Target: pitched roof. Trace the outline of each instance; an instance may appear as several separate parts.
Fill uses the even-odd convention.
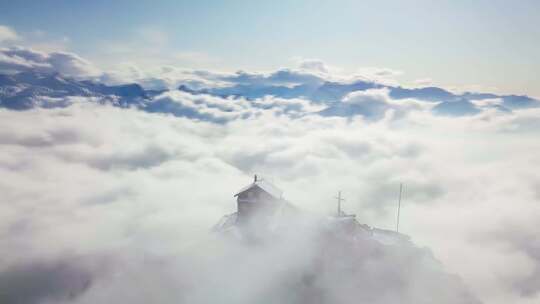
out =
[[[237,196],[242,193],[254,187],[258,187],[262,189],[264,191],[276,198],[281,198],[283,193],[284,192],[269,182],[263,179],[260,179],[246,186],[237,192],[234,196]]]

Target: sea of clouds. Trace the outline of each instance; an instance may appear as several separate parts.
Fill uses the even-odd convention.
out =
[[[309,234],[297,237],[291,250],[271,252],[224,245],[209,235],[209,230],[222,215],[235,211],[234,192],[251,181],[253,173],[263,174],[285,191],[285,198],[306,212],[322,216],[335,210],[334,194],[340,189],[346,198],[344,208],[369,226],[394,229],[399,184],[404,183],[400,230],[420,246],[428,246],[446,272],[458,275],[463,286],[454,287],[459,291],[470,289],[483,303],[537,303],[540,298],[540,241],[537,224],[540,217],[540,109],[518,109],[508,113],[486,106],[477,114],[457,117],[437,116],[430,110],[433,105],[413,99],[393,100],[384,88],[351,93],[342,101],[363,107],[369,114],[346,117],[327,117],[315,114],[322,109],[320,103],[302,98],[265,97],[252,100],[168,90],[152,100],[193,110],[190,118],[103,105],[80,97],[69,98],[69,107],[15,111],[0,108],[0,297],[18,299],[20,303],[179,303],[244,303],[263,298],[269,303],[296,302],[271,288],[287,286],[263,280],[275,276],[267,266],[291,268],[309,260]],[[427,288],[407,289],[407,293],[388,296],[385,286],[397,287],[394,273],[384,273],[382,263],[369,274],[380,273],[369,286],[381,288],[380,298],[363,299],[372,303],[394,303],[396,298],[419,299],[433,291],[426,278],[409,269],[406,278]],[[54,66],[55,59],[47,54],[35,60],[36,67]],[[456,303],[452,295],[439,295],[436,303]],[[459,303],[477,303],[473,296]],[[248,76],[247,85],[256,85],[256,80]],[[350,291],[348,300],[362,295]],[[479,108],[496,102],[478,102]]]

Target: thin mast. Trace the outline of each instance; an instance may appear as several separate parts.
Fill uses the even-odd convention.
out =
[[[401,182],[400,184],[399,196],[398,203],[397,220],[396,228],[396,232],[399,232],[399,227],[400,213],[400,209],[402,194],[402,189],[403,184]]]
[[[338,203],[337,206],[337,215],[338,217],[341,216],[341,202],[346,200],[341,197],[341,190],[340,192],[339,190],[337,198],[336,196],[335,198],[336,198]]]

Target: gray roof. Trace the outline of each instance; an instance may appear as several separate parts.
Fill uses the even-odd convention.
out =
[[[242,193],[254,187],[258,187],[262,189],[264,191],[276,198],[281,198],[283,193],[284,192],[269,182],[263,179],[260,179],[246,186],[237,192],[234,196],[237,196]]]

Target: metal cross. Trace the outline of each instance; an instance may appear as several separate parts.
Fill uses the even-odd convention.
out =
[[[341,216],[341,202],[346,200],[341,197],[341,190],[340,192],[339,190],[337,198],[336,196],[335,198],[336,198],[338,203],[337,206],[337,215],[340,216]]]

